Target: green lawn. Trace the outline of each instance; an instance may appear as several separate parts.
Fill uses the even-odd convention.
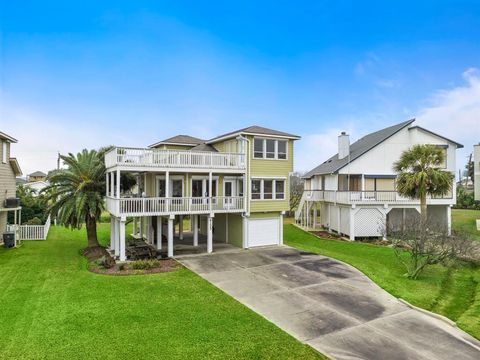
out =
[[[480,210],[452,209],[452,225],[453,229],[459,231],[463,231],[469,234],[472,239],[475,240],[480,241],[480,231],[476,227],[476,220],[480,218]]]
[[[86,261],[79,253],[86,242],[84,231],[72,231],[59,227],[52,227],[47,241],[25,242],[21,248],[12,250],[0,249],[0,359],[143,359],[147,358],[182,359],[210,358],[251,359],[317,359],[322,357],[311,348],[302,344],[269,322],[186,269],[170,273],[137,276],[117,277],[94,274],[86,271]],[[109,225],[103,223],[98,230],[103,243],[108,241]]]
[[[341,260],[352,265],[360,270],[380,286],[395,296],[404,299],[417,306],[446,316],[455,321],[463,329],[476,337],[480,339],[480,268],[459,262],[454,268],[448,268],[438,265],[428,267],[418,280],[411,280],[403,276],[405,272],[403,267],[398,262],[391,248],[356,242],[320,239],[292,225],[284,225],[284,240],[285,244],[301,249],[328,256]]]

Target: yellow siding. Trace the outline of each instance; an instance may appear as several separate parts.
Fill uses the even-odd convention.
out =
[[[168,150],[188,150],[192,148],[192,146],[182,145],[160,145],[155,149]]]

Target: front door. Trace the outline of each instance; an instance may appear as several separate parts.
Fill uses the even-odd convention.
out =
[[[233,180],[225,180],[224,183],[224,206],[227,208],[231,208],[236,205],[233,197],[236,196],[236,182]]]

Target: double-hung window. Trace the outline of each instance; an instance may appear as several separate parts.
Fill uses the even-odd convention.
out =
[[[285,179],[253,179],[251,183],[251,198],[254,200],[281,200],[285,199]]]
[[[268,139],[262,138],[254,138],[254,158],[259,159],[274,159],[287,160],[287,140]]]

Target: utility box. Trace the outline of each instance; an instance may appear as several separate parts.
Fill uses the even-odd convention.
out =
[[[20,206],[20,200],[18,198],[14,198],[13,197],[5,199],[5,202],[4,207],[7,208],[16,208]]]
[[[3,232],[3,237],[4,247],[7,248],[11,248],[15,247],[15,233],[13,232],[5,232],[4,234]]]

